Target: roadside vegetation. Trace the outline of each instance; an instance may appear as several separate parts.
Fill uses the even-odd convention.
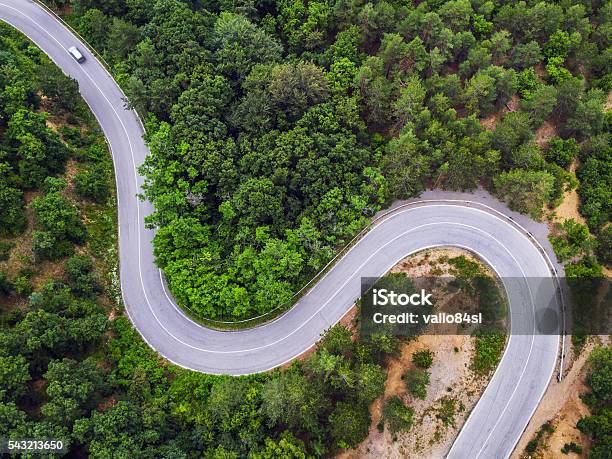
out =
[[[591,392],[581,396],[582,400],[590,409],[592,415],[581,418],[577,424],[578,429],[591,437],[592,443],[589,449],[589,459],[603,459],[609,456],[612,449],[612,437],[611,433],[612,417],[612,346],[595,348],[590,355],[588,363],[590,367],[586,378],[586,382]],[[576,450],[581,446],[569,444],[566,450],[580,453]]]
[[[482,312],[492,319],[492,331],[486,327],[478,332],[478,326],[463,324],[441,329],[431,326],[419,329],[400,340],[399,353],[388,357],[385,370],[387,377],[384,394],[369,407],[376,426],[353,454],[357,457],[373,454],[379,457],[413,454],[420,457],[437,457],[446,454],[449,445],[486,386],[489,376],[498,363],[505,344],[505,300],[492,271],[471,253],[455,248],[438,248],[423,251],[405,258],[396,264],[380,285],[404,292],[424,287],[433,294],[433,309],[427,313],[466,311]],[[369,307],[366,299],[359,304],[364,310]]]
[[[402,378],[405,382],[408,392],[414,397],[421,399],[425,399],[427,394],[427,386],[429,383],[429,373],[425,370],[417,370],[410,370],[403,375]]]
[[[607,334],[611,325],[608,317],[609,303],[609,281],[600,262],[609,267],[609,254],[610,248],[607,240],[610,227],[606,228],[600,235],[599,240],[590,233],[588,226],[577,222],[573,219],[568,219],[562,222],[556,222],[549,238],[558,260],[564,264],[567,284],[569,288],[572,320],[571,338],[575,353],[579,353],[590,335]]]
[[[501,357],[505,345],[506,337],[505,333],[491,333],[493,334],[477,335],[475,338],[475,355],[473,361],[473,367],[479,374],[488,374],[494,369],[495,369]]]
[[[416,367],[422,369],[426,369],[430,368],[433,363],[433,353],[430,349],[425,350],[414,353],[412,360]]]
[[[588,457],[592,459],[609,458],[612,445],[610,434],[611,410],[610,396],[612,388],[612,348],[608,345],[594,345],[588,357],[583,377],[580,378],[580,387],[579,399],[572,403],[573,407],[562,413],[558,413],[551,419],[542,425],[527,444],[525,448],[526,457],[543,457],[575,454]],[[573,420],[571,427],[577,428],[573,434],[568,428],[566,417],[576,411],[575,403],[586,405],[588,414],[584,416],[584,410],[579,410],[578,420]],[[581,386],[584,377],[585,386]]]
[[[408,431],[412,425],[412,422],[414,414],[414,410],[410,407],[406,406],[402,400],[398,396],[393,396],[385,401],[385,404],[383,410],[383,419],[392,435],[395,435],[402,431]]]
[[[554,426],[550,422],[546,422],[539,428],[534,437],[527,444],[525,451],[526,453],[531,454],[535,453],[543,444],[547,439],[555,430]]]
[[[509,203],[509,207],[541,219],[545,206],[558,206],[566,189],[578,186],[582,212],[596,237],[610,221],[609,118],[603,109],[609,89],[609,2],[489,2],[458,0],[414,4],[392,0],[378,2],[320,1],[145,1],[47,0],[102,53],[136,109],[145,117],[152,154],[142,170],[147,177],[145,193],[157,209],[149,223],[160,228],[155,239],[155,255],[178,302],[199,317],[230,320],[253,317],[287,302],[375,212],[396,198],[414,197],[429,185],[454,190],[470,190],[481,184]],[[541,140],[540,129],[552,127],[553,138]],[[576,176],[569,169],[578,161]]]

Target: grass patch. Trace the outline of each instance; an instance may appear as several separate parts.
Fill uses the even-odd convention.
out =
[[[475,371],[480,374],[487,374],[496,367],[501,357],[502,352],[504,348],[506,336],[502,331],[488,334],[475,336],[475,353],[474,353],[472,366]]]
[[[443,397],[438,400],[439,405],[436,409],[436,419],[440,420],[445,427],[451,426],[455,427],[455,417],[457,413],[458,409],[458,404],[456,399],[449,397]]]

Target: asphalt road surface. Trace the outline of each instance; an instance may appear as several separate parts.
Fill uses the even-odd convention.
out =
[[[470,250],[481,256],[502,278],[551,277],[551,271],[543,253],[526,233],[525,226],[531,225],[532,231],[544,234],[541,226],[536,226],[486,197],[460,194],[425,194],[420,201],[407,204],[393,212],[375,226],[288,312],[273,322],[251,329],[229,332],[208,329],[193,322],[178,308],[166,290],[161,274],[154,264],[151,241],[153,233],[144,228],[143,218],[151,212],[151,205],[136,198],[143,180],[136,171],[148,152],[142,138],[143,128],[136,114],[125,108],[122,93],[112,78],[87,48],[63,24],[31,0],[0,0],[0,18],[14,26],[30,38],[66,73],[78,81],[81,93],[101,125],[111,149],[114,162],[118,197],[121,288],[126,309],[132,322],[149,345],[166,358],[181,366],[206,373],[241,375],[269,370],[290,360],[313,346],[323,332],[338,321],[360,295],[360,277],[379,277],[406,255],[428,247],[441,246],[459,246]],[[479,402],[472,412],[449,453],[452,458],[496,458],[509,456],[548,385],[555,368],[559,339],[556,335],[512,334],[498,368]],[[512,328],[518,323],[535,325],[541,302],[535,301],[529,288],[521,290],[509,288]],[[67,47],[77,45],[88,60],[80,65],[68,54]]]

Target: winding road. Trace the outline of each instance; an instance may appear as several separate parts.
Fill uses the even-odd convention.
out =
[[[151,205],[136,198],[143,181],[136,170],[149,152],[142,138],[143,127],[136,114],[124,107],[123,94],[111,76],[80,40],[56,18],[35,2],[28,0],[0,0],[0,19],[14,26],[36,43],[64,72],[78,81],[81,94],[102,126],[113,156],[118,196],[121,288],[126,310],[133,324],[151,347],[171,361],[181,366],[206,373],[240,375],[265,371],[279,366],[313,347],[323,331],[339,321],[360,295],[360,277],[378,277],[407,255],[429,247],[456,246],[472,250],[491,266],[504,281],[509,300],[512,331],[500,364],[480,400],[471,413],[448,455],[453,458],[498,458],[510,455],[551,380],[557,360],[559,335],[535,333],[542,308],[558,309],[553,289],[532,287],[529,278],[551,278],[551,262],[546,252],[545,228],[509,210],[483,193],[471,194],[428,192],[417,201],[406,203],[379,219],[372,227],[294,307],[274,321],[251,329],[227,332],[205,328],[189,319],[173,301],[154,262],[152,248],[152,231],[144,228],[143,218],[152,212]],[[88,59],[80,65],[68,54],[67,48],[76,44]]]

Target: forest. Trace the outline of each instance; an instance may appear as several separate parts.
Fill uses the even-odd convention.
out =
[[[596,0],[548,2],[461,0],[420,2],[343,0],[46,0],[102,54],[136,110],[145,120],[151,154],[142,170],[148,179],[143,194],[157,210],[147,223],[158,228],[154,252],[177,300],[201,318],[236,320],[264,313],[285,302],[379,211],[396,199],[412,198],[429,186],[468,191],[481,184],[515,209],[539,219],[560,204],[564,191],[576,187],[587,226],[564,225],[553,242],[574,276],[602,276],[602,265],[610,266],[612,185],[609,112],[611,3]],[[110,156],[100,131],[71,82],[26,38],[3,24],[0,28],[0,424],[0,437],[62,437],[72,454],[96,457],[236,458],[323,457],[358,444],[370,429],[369,403],[383,393],[385,356],[397,353],[398,341],[385,335],[353,343],[349,329],[338,327],[330,330],[311,357],[282,371],[242,378],[202,375],[172,366],[152,351],[122,315],[117,277],[115,203]],[[592,360],[593,414],[578,426],[597,440],[591,457],[603,457],[611,441],[603,426],[609,416],[609,366],[604,365],[606,350]],[[411,427],[411,409],[391,398],[384,408],[385,423],[394,431]],[[550,126],[554,134],[543,142],[537,133]],[[415,392],[423,382],[415,377]]]
[[[610,2],[588,1],[535,2],[464,0],[422,2],[339,0],[221,0],[217,1],[139,0],[57,0],[49,2],[105,57],[135,109],[147,120],[147,139],[152,153],[142,170],[148,179],[144,193],[157,209],[148,223],[159,228],[155,240],[156,263],[164,270],[176,300],[199,318],[237,320],[259,315],[284,304],[379,210],[394,200],[417,196],[426,186],[468,191],[481,184],[517,210],[540,219],[546,206],[554,208],[561,202],[564,191],[577,186],[581,201],[580,208],[592,233],[610,240],[610,115],[604,109],[610,87]],[[599,263],[591,253],[575,270],[598,271]],[[552,137],[543,141],[536,136],[542,126],[554,128]]]
[[[371,422],[368,405],[383,392],[386,375],[383,369],[385,357],[397,352],[399,341],[384,334],[354,343],[350,329],[340,326],[329,331],[310,357],[282,371],[238,378],[200,374],[173,366],[150,349],[123,314],[118,279],[116,207],[111,158],[100,129],[78,93],[77,84],[62,74],[37,47],[8,26],[0,23],[0,206],[2,219],[0,231],[0,439],[36,438],[63,441],[63,453],[75,457],[112,458],[179,458],[202,457],[221,459],[248,457],[257,459],[323,457],[358,444],[367,434]],[[387,409],[388,419],[400,418],[409,409],[402,404]],[[23,457],[46,457],[39,453]]]

